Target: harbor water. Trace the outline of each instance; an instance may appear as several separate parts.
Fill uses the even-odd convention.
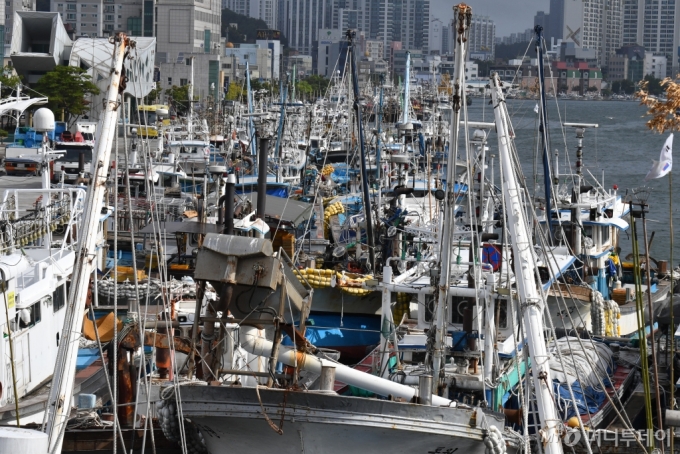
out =
[[[658,260],[670,260],[669,176],[645,182],[645,177],[652,165],[652,160],[658,160],[660,152],[669,133],[661,134],[652,132],[645,126],[650,117],[646,115],[646,108],[635,101],[589,101],[553,99],[547,100],[552,160],[557,149],[559,153],[559,172],[564,173],[575,173],[576,151],[576,135],[574,127],[560,128],[560,123],[585,123],[598,124],[599,128],[588,128],[583,139],[583,174],[589,177],[588,171],[601,182],[604,174],[604,187],[611,190],[616,184],[620,195],[625,196],[627,191],[645,186],[650,189],[648,223],[648,235],[655,234],[650,250],[652,257]],[[509,99],[507,103],[516,135],[515,141],[529,189],[534,190],[534,166],[538,167],[537,185],[542,194],[542,153],[538,140],[538,114],[534,111],[537,100]],[[493,122],[493,111],[488,99],[473,98],[472,105],[468,107],[470,121],[480,121]],[[675,197],[673,207],[673,222],[675,232],[680,231],[680,198]],[[625,234],[620,238],[623,256],[631,250],[630,237]],[[674,263],[676,267],[680,262],[680,241],[676,235],[674,243]],[[674,168],[673,195],[680,195],[680,177]],[[497,147],[496,136],[492,131],[488,141],[491,154],[496,154]],[[680,142],[676,137],[675,148],[680,147]]]

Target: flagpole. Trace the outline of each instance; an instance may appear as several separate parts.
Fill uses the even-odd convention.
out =
[[[672,169],[669,173],[669,217],[670,239],[670,264],[671,278],[670,307],[670,318],[671,336],[670,355],[671,359],[670,370],[670,409],[675,410],[675,385],[674,368],[675,346],[675,336],[674,313],[673,299],[674,287],[673,276],[674,278],[673,256],[674,240],[673,221],[672,198]],[[674,427],[670,425],[670,431],[669,435],[670,439],[670,452],[674,453]]]

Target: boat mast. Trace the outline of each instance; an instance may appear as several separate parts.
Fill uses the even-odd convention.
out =
[[[58,351],[55,371],[46,408],[46,423],[43,427],[49,438],[48,453],[60,453],[65,429],[71,410],[77,359],[78,341],[81,336],[84,312],[86,304],[90,278],[96,265],[97,234],[106,191],[107,175],[109,170],[111,150],[116,128],[119,104],[118,99],[125,89],[123,63],[127,55],[131,42],[125,34],[119,33],[115,36],[111,79],[107,92],[104,115],[101,121],[101,133],[97,143],[96,162],[93,162],[91,184],[85,203],[83,219],[69,295],[62,336]]]
[[[499,76],[495,72],[491,78],[491,92],[498,138],[499,158],[503,183],[502,189],[507,209],[506,213],[514,261],[514,269],[519,303],[523,314],[529,352],[532,359],[532,373],[537,405],[542,427],[538,433],[546,454],[559,454],[563,452],[558,426],[559,422],[552,396],[552,379],[549,364],[550,356],[547,351],[543,330],[543,315],[545,303],[537,288],[533,252],[533,246],[525,215],[524,208],[521,203],[521,194],[516,179],[510,155],[510,144],[512,139],[507,126],[507,113]]]
[[[361,174],[363,195],[364,209],[366,221],[367,243],[369,252],[370,266],[371,272],[375,272],[375,247],[371,207],[366,159],[366,154],[364,136],[364,128],[361,114],[361,110],[358,79],[358,73],[356,64],[355,47],[354,38],[357,33],[351,30],[347,30],[346,34],[349,44],[349,50],[351,54],[352,83],[353,87],[353,105],[355,112],[359,137],[359,141],[361,156]],[[358,244],[361,239],[357,237]]]
[[[255,129],[253,120],[254,106],[253,96],[251,86],[249,64],[246,60],[246,69],[245,67],[246,75],[247,96],[248,110],[248,134],[250,142],[251,155],[256,157],[257,153],[257,144],[256,146],[257,139],[255,136]]]
[[[408,50],[406,53],[406,59],[405,80],[403,96],[402,124],[405,125],[408,123],[409,119],[410,93],[410,53]]]
[[[194,57],[191,57],[190,60],[191,64],[190,73],[190,80],[188,90],[189,116],[187,126],[188,137],[190,140],[193,139],[193,99],[194,77]]]
[[[551,182],[550,159],[547,126],[548,128],[544,74],[543,33],[543,27],[537,24],[534,29],[536,34],[536,45],[538,60],[538,71],[540,99],[541,101],[539,131],[541,134],[541,139],[543,154],[543,162],[544,184],[546,223],[549,231],[548,240],[548,245],[552,245],[553,240],[551,220]]]
[[[440,240],[440,269],[438,293],[438,299],[435,318],[436,327],[433,357],[433,394],[437,394],[443,369],[442,364],[444,356],[444,342],[446,334],[446,324],[445,310],[447,303],[450,284],[451,248],[451,240],[453,229],[453,219],[455,200],[455,163],[459,137],[461,103],[465,102],[465,94],[462,88],[465,81],[464,66],[468,32],[472,17],[472,8],[462,3],[454,7],[454,20],[457,28],[454,70],[454,83],[452,97],[452,119],[447,162],[446,191],[442,233]]]
[[[384,87],[384,75],[381,75],[380,78],[381,84],[380,88],[380,92],[379,105],[377,115],[377,125],[376,148],[376,177],[378,180],[380,186],[381,172],[381,133],[383,109]]]

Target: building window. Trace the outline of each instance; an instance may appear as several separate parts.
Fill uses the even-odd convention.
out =
[[[76,4],[67,4],[67,10],[70,11],[75,11],[77,6]]]
[[[188,84],[188,80],[186,79],[180,79],[180,86],[184,86]]]
[[[113,24],[106,24],[105,26],[105,30],[108,31],[113,31],[114,27]]]
[[[70,13],[68,14],[67,15],[67,20],[75,20],[76,18],[76,14]]]

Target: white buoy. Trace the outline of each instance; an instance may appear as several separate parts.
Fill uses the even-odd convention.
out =
[[[46,433],[35,430],[6,426],[0,427],[0,453],[25,454],[46,453],[48,450],[48,437]]]

